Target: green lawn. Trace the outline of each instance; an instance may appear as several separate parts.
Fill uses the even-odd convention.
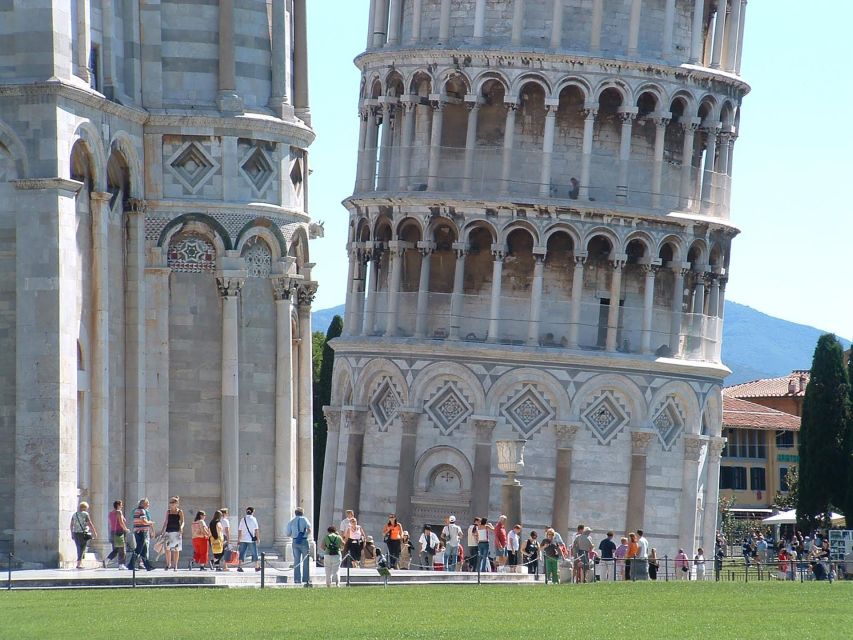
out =
[[[42,591],[0,592],[0,638],[64,638],[86,640],[97,638],[240,639],[245,640],[311,638],[336,640],[405,638],[454,639],[499,637],[520,640],[571,638],[596,639],[769,638],[846,638],[852,618],[853,583],[768,583],[641,583],[576,586],[448,586],[372,588],[251,590],[169,589]]]

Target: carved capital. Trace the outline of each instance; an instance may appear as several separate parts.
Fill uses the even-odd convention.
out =
[[[422,414],[418,411],[401,409],[397,411],[401,422],[402,430],[404,435],[414,435],[417,430],[418,423]]]
[[[638,114],[631,112],[618,112],[617,116],[621,124],[625,125],[633,123]]]
[[[632,451],[632,455],[646,455],[648,446],[655,436],[655,433],[650,431],[631,431]]]
[[[235,297],[239,297],[245,278],[239,277],[223,276],[217,276],[217,284],[220,296],[224,298]]]
[[[657,264],[642,264],[641,267],[642,271],[645,276],[655,278],[661,267],[661,266]]]
[[[659,128],[664,129],[668,126],[671,121],[670,117],[657,116],[653,118],[654,125]]]
[[[275,277],[271,279],[273,290],[274,299],[278,301],[285,300],[291,300],[292,295],[295,287],[295,281],[289,277]]]
[[[495,261],[501,262],[505,259],[506,255],[506,250],[502,247],[493,247],[491,252]]]
[[[680,122],[682,128],[685,133],[695,134],[699,129],[701,123],[690,121],[685,122]]]
[[[596,117],[599,109],[595,108],[588,107],[580,109],[580,112],[584,119],[590,120],[594,120]]]
[[[352,409],[345,409],[344,412],[345,427],[347,432],[355,434],[364,434],[366,426],[368,411],[367,409]]]
[[[143,199],[135,198],[131,198],[127,200],[125,210],[126,212],[136,214],[146,214],[148,207],[147,202]]]
[[[721,459],[723,451],[726,445],[727,439],[720,437],[710,439],[708,446],[708,458],[710,463],[719,463]]]
[[[308,307],[312,304],[317,292],[318,286],[317,282],[310,281],[308,282],[301,283],[296,286],[297,303],[301,307]]]
[[[342,408],[339,407],[323,406],[323,413],[326,420],[327,428],[329,432],[340,432],[341,418],[343,412]]]
[[[587,260],[587,256],[586,252],[581,254],[576,254],[573,256],[576,268],[578,266],[583,266]]]
[[[554,422],[553,425],[558,448],[562,448],[564,449],[572,447],[575,437],[579,430],[578,425],[562,422]]]
[[[684,459],[691,461],[698,462],[700,459],[707,443],[706,439],[695,435],[686,435],[684,438]]]
[[[497,424],[497,420],[493,418],[481,417],[472,418],[472,423],[476,431],[477,439],[477,443],[491,443],[493,432]]]

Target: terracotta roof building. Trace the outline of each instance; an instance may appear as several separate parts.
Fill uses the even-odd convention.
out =
[[[810,374],[809,370],[794,370],[789,375],[773,378],[760,379],[728,387],[723,390],[725,396],[749,400],[752,402],[798,416],[802,415],[802,404]]]

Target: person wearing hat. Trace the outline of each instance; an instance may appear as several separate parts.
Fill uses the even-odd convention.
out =
[[[462,529],[456,523],[456,519],[455,515],[450,515],[447,519],[441,533],[441,537],[445,544],[445,571],[455,571],[459,560],[459,546],[462,533]]]
[[[419,539],[421,564],[421,570],[433,571],[434,556],[438,549],[440,544],[438,537],[432,531],[430,525],[425,525],[422,534]]]
[[[377,563],[378,551],[373,536],[367,535],[362,555],[362,559],[361,568],[377,568]]]

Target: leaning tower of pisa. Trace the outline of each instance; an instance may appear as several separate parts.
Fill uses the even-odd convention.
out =
[[[663,554],[713,544],[721,448],[721,382],[728,371],[720,360],[721,329],[731,243],[738,230],[729,221],[730,183],[741,101],[750,88],[739,76],[746,0],[372,0],[366,51],[355,60],[360,72],[358,170],[353,195],[344,202],[349,213],[349,282],[344,336],[335,343],[336,364],[323,492],[323,527],[347,507],[357,510],[368,529],[376,530],[392,510],[411,531],[453,513],[461,520],[499,513],[505,476],[498,463],[498,442],[525,440],[521,516],[526,529],[553,525],[564,533],[581,521],[599,531],[643,528]]]

